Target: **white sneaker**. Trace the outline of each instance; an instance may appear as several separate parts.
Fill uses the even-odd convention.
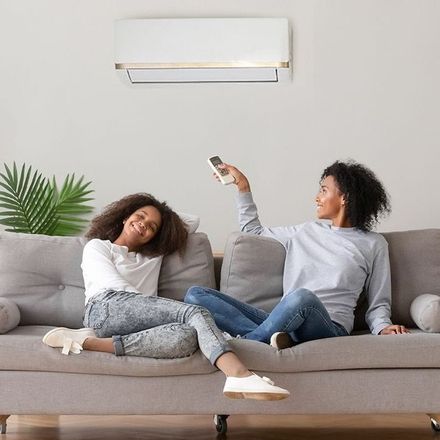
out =
[[[228,332],[225,331],[223,332],[222,333],[224,337],[227,341],[235,339],[241,339],[241,335],[237,334],[235,337],[228,333]]]
[[[53,348],[62,347],[62,354],[67,355],[71,352],[77,354],[78,354],[83,350],[82,345],[86,338],[97,336],[92,328],[72,329],[61,327],[53,329],[44,335],[42,342]]]
[[[271,346],[280,350],[294,346],[295,344],[294,342],[288,333],[282,332],[276,332],[271,336],[270,343]]]
[[[222,331],[223,336],[227,341],[230,340],[234,339],[233,336],[228,333],[229,332],[224,331],[223,333]]]
[[[254,373],[250,376],[241,378],[237,377],[227,377],[223,392],[224,396],[234,399],[244,399],[267,400],[281,400],[286,398],[290,395],[289,391],[274,385],[273,381],[266,377],[260,377]]]

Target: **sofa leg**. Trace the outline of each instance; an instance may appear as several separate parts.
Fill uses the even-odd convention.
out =
[[[214,415],[214,422],[217,432],[221,435],[223,435],[227,433],[228,426],[227,425],[227,419],[230,415]]]
[[[0,415],[0,434],[6,434],[6,429],[7,425],[6,421],[9,416],[10,415]]]
[[[430,417],[431,426],[432,430],[436,433],[440,433],[440,425],[439,421],[440,419],[439,415],[435,414],[428,414],[428,417]]]

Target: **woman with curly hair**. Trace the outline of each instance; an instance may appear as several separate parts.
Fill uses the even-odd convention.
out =
[[[289,347],[297,343],[324,338],[349,335],[353,328],[355,306],[360,295],[365,289],[370,303],[366,314],[366,321],[372,333],[383,335],[409,333],[404,326],[391,324],[390,316],[391,292],[390,269],[387,243],[383,236],[371,231],[381,215],[390,213],[390,203],[385,189],[372,171],[357,162],[335,162],[324,170],[321,176],[319,191],[316,198],[318,220],[328,219],[331,223],[315,221],[293,226],[277,227],[265,227],[261,225],[246,176],[232,165],[224,165],[234,178],[238,189],[238,206],[241,231],[273,238],[282,243],[286,251],[283,281],[283,297],[270,314],[215,290],[201,287],[190,287],[184,302],[201,305],[211,311],[219,328],[233,336],[269,343],[279,349]]]
[[[199,346],[204,355],[227,376],[223,392],[227,397],[266,400],[279,400],[288,397],[288,391],[276,386],[272,382],[249,371],[233,352],[208,311],[202,307],[157,296],[159,274],[163,257],[176,252],[183,253],[187,242],[188,232],[185,223],[165,202],[160,202],[149,194],[140,193],[127,196],[105,208],[103,213],[94,218],[86,236],[89,240],[83,251],[82,268],[85,285],[85,313],[83,329],[54,328],[43,337],[43,342],[49,346],[63,348],[62,354],[77,353],[86,350],[113,353],[117,356],[141,356],[157,358],[174,358],[190,356]]]

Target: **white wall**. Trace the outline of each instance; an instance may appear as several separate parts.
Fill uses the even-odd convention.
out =
[[[336,159],[353,158],[371,167],[383,181],[392,197],[393,214],[379,226],[381,231],[440,227],[440,208],[438,204],[440,69],[440,3],[436,0],[289,0],[150,0],[13,0],[0,0],[0,162],[24,161],[59,179],[73,171],[93,180],[97,209],[128,193],[146,190],[167,201],[176,209],[199,214],[202,219],[201,229],[208,233],[215,250],[222,250],[227,234],[237,228],[234,198],[235,188],[225,188],[215,182],[205,162],[207,157],[216,153],[248,173],[263,222],[274,225],[298,223],[315,217],[314,198],[321,170]],[[113,67],[113,19],[122,18],[164,17],[288,17],[293,28],[294,80],[287,84],[191,84],[130,87],[120,81]]]

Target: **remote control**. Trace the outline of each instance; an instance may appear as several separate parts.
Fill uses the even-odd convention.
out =
[[[213,156],[207,160],[208,163],[212,169],[219,178],[222,184],[226,185],[230,184],[234,182],[234,177],[230,174],[228,170],[224,168],[219,168],[219,165],[222,165],[223,163],[219,156]]]

